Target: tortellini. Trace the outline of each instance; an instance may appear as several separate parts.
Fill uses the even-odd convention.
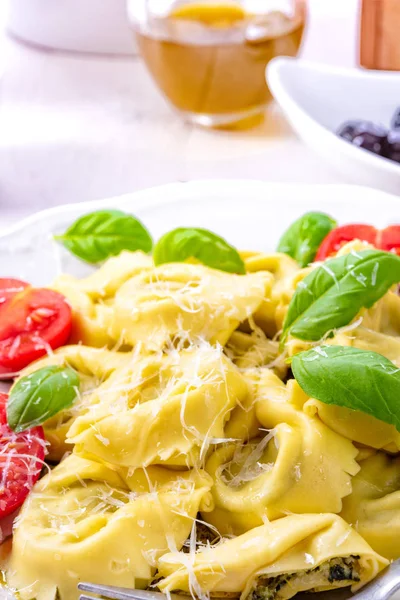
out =
[[[239,331],[234,332],[228,341],[225,349],[226,353],[237,366],[241,369],[249,369],[264,366],[271,368],[282,378],[286,375],[288,369],[283,356],[279,350],[279,342],[268,339],[260,328],[251,333],[247,333]]]
[[[80,384],[75,404],[44,423],[50,461],[62,461],[35,485],[16,522],[12,551],[7,570],[7,584],[19,594],[20,600],[77,600],[77,583],[84,580],[130,588],[143,588],[154,582],[164,592],[178,591],[198,597],[233,595],[252,600],[286,600],[303,591],[321,591],[350,586],[353,592],[376,576],[392,558],[400,557],[400,459],[384,453],[400,453],[400,434],[395,428],[362,413],[326,404],[307,396],[291,376],[286,358],[314,345],[289,337],[283,349],[278,342],[288,307],[297,286],[316,265],[301,269],[294,260],[283,254],[241,253],[248,273],[236,275],[189,262],[154,265],[152,258],[141,252],[121,252],[84,280],[61,275],[53,287],[66,295],[73,309],[73,343],[30,366],[22,375],[48,365],[67,365],[79,372]],[[400,298],[394,289],[324,342],[378,351],[400,366]],[[357,240],[341,248],[339,254],[367,248]]]
[[[273,279],[271,273],[260,273],[244,275],[234,275],[195,264],[173,263],[159,266],[133,277],[122,286],[115,295],[110,328],[113,338],[134,346],[139,340],[154,350],[164,346],[171,340],[193,340],[202,339],[224,345],[238,325],[253,315],[268,299]]]
[[[124,251],[119,256],[111,258],[101,267],[88,277],[80,280],[68,275],[62,275],[57,278],[52,287],[64,295],[71,305],[73,312],[73,325],[71,339],[72,343],[81,342],[90,346],[99,347],[108,346],[113,347],[120,341],[110,336],[109,325],[112,314],[111,306],[114,295],[123,283],[136,274],[152,267],[153,263],[152,259],[142,252],[132,252]]]
[[[353,322],[337,331],[333,332],[333,336],[327,335],[323,342],[329,344],[340,345],[372,350],[385,356],[397,364],[399,360],[399,352],[400,344],[397,338],[400,336],[400,297],[395,288],[388,292],[369,309],[362,309]],[[309,349],[313,344],[310,342],[289,336],[285,346],[288,355],[292,356],[298,353]],[[373,248],[370,244],[358,240],[354,240],[343,245],[337,253],[337,257]],[[319,264],[315,262],[315,266],[300,270],[293,278],[286,281],[286,288],[290,290],[287,298],[288,304],[299,282]]]
[[[185,350],[154,354],[136,361],[120,370],[93,394],[90,410],[76,420],[68,433],[68,442],[75,444],[76,452],[105,460],[110,463],[131,467],[138,467],[164,463],[179,466],[192,466],[207,451],[210,444],[218,443],[225,438],[224,428],[234,407],[246,401],[250,388],[239,371],[223,353],[221,347],[213,347],[205,342],[198,347],[193,346]]]
[[[362,324],[366,329],[370,329],[388,336],[400,336],[400,296],[394,291],[388,291],[371,309],[362,311]],[[383,353],[385,349],[384,344],[380,353]]]
[[[302,591],[320,591],[350,586],[354,592],[375,577],[389,562],[372,550],[359,534],[337,515],[327,514],[309,514],[288,516],[253,529],[236,538],[224,541],[215,547],[205,547],[194,555],[175,552],[166,554],[159,560],[159,573],[164,577],[158,585],[163,592],[181,591],[196,595],[200,589],[203,593],[238,593],[242,599],[271,598],[275,600],[285,600]]]
[[[274,280],[271,295],[262,305],[258,310],[254,316],[255,322],[272,338],[281,330],[284,318],[292,295],[299,276],[303,278],[308,270],[300,270],[298,264],[291,258],[285,254],[277,253],[271,255],[252,252],[242,253],[246,269],[249,273],[264,272],[268,272],[272,273]]]
[[[213,495],[216,509],[207,516],[207,520],[217,526],[223,534],[239,534],[259,525],[266,519],[274,519],[293,513],[333,512],[339,513],[342,507],[342,498],[351,493],[351,477],[360,470],[356,460],[358,451],[353,444],[327,427],[316,417],[306,415],[301,409],[307,398],[295,381],[291,380],[286,387],[272,371],[264,370],[259,377],[256,407],[256,415],[263,428],[273,430],[267,435],[254,439],[244,447],[241,442],[229,444],[215,451],[208,460],[205,469],[214,478]]]
[[[251,390],[245,401],[235,408],[225,430],[227,437],[242,440],[247,440],[259,435],[259,429],[260,425],[257,419],[255,409],[256,400],[255,396],[257,383],[259,375],[258,367],[265,365],[270,367],[282,377],[287,373],[287,366],[283,357],[279,353],[279,344],[267,338],[260,328],[258,328],[250,334],[239,331],[234,331],[225,348],[225,352],[238,367],[248,382]]]
[[[66,452],[71,451],[72,447],[65,443],[67,432],[78,415],[84,413],[87,407],[91,393],[109,378],[115,370],[130,362],[132,358],[130,354],[110,351],[81,345],[73,345],[60,348],[50,355],[33,363],[20,374],[24,376],[44,367],[55,365],[60,366],[69,366],[78,372],[80,380],[80,387],[78,395],[72,407],[62,411],[44,423],[44,430],[46,439],[49,443],[47,459],[51,461],[60,461]]]
[[[365,413],[333,405],[329,405],[314,399],[309,399],[304,405],[304,412],[309,415],[318,415],[319,419],[335,432],[348,439],[363,445],[378,449],[384,449],[390,452],[397,453],[400,449],[400,434],[394,426],[383,422]]]
[[[14,531],[13,550],[7,574],[7,582],[11,588],[18,589],[20,600],[56,600],[57,594],[64,600],[73,600],[79,597],[77,583],[82,580],[125,587],[145,587],[152,579],[159,558],[166,552],[180,549],[188,536],[199,509],[206,510],[211,501],[209,493],[211,482],[209,477],[202,471],[173,472],[160,467],[150,467],[146,472],[140,469],[131,474],[126,469],[117,471],[104,464],[87,460],[71,455],[37,484],[23,508]]]
[[[352,525],[377,552],[390,559],[397,559],[400,555],[400,458],[388,456],[381,452],[372,455],[361,462],[361,470],[353,480],[351,495],[344,499],[343,508],[341,515]]]
[[[398,366],[400,366],[400,341],[399,337],[392,336],[387,334],[372,330],[361,325],[347,332],[336,334],[333,339],[326,340],[326,344],[354,347],[363,350],[367,350],[379,353],[390,360]]]

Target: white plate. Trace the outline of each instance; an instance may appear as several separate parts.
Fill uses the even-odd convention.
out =
[[[179,226],[195,226],[208,228],[222,235],[239,248],[270,251],[274,250],[281,234],[292,221],[307,210],[321,210],[329,213],[341,222],[365,221],[382,227],[400,220],[397,198],[379,191],[363,187],[342,185],[279,184],[245,180],[216,180],[171,184],[103,200],[57,207],[37,213],[0,233],[0,276],[11,276],[25,279],[36,285],[46,285],[62,270],[82,277],[91,268],[73,257],[52,240],[52,234],[63,232],[78,216],[102,208],[118,208],[135,214],[146,224],[155,239],[172,228]]]
[[[398,211],[397,198],[386,193],[362,187],[345,185],[311,185],[277,184],[245,180],[215,180],[172,184],[100,201],[58,207],[38,213],[10,228],[0,235],[0,276],[11,276],[25,279],[37,285],[48,284],[61,269],[76,275],[82,275],[89,269],[52,242],[52,234],[62,231],[80,215],[105,207],[117,208],[134,213],[147,225],[155,239],[168,230],[178,226],[196,226],[208,228],[224,236],[231,242],[241,248],[272,251],[285,228],[296,218],[307,210],[321,210],[329,213],[341,222],[360,221],[370,222],[380,226],[396,222]],[[349,596],[341,592],[319,594],[315,600],[341,600]],[[6,599],[5,592],[0,589],[0,599]],[[302,596],[303,600],[310,600],[310,595]]]
[[[395,110],[400,104],[400,73],[381,72],[342,68],[312,63],[298,59],[280,57],[271,61],[266,72],[271,91],[293,127],[301,138],[334,166],[341,171],[348,181],[360,184],[369,185],[391,192],[400,194],[400,164],[394,162],[357,147],[338,137],[335,132],[342,123],[351,119],[365,119],[389,127],[391,118]]]

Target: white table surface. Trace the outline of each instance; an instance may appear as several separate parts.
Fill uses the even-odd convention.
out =
[[[207,178],[253,178],[273,181],[331,183],[344,181],[342,177],[298,140],[276,106],[271,107],[265,124],[246,132],[218,132],[192,128],[176,116],[158,92],[139,59],[92,57],[39,51],[15,42],[4,34],[0,47],[6,70],[0,82],[0,229],[17,218],[45,207],[111,196],[167,182]],[[354,66],[356,62],[358,0],[310,0],[310,23],[303,50],[303,57],[322,62]]]

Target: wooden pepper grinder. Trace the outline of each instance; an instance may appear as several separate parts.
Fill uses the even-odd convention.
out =
[[[360,56],[360,65],[368,69],[391,70],[400,70],[400,0],[361,0]]]

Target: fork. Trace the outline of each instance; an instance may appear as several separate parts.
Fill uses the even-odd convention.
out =
[[[82,583],[84,582],[78,584],[78,590],[95,594],[104,598],[114,600],[167,600],[167,595],[159,592],[145,590],[131,589],[112,586],[88,583]],[[96,600],[94,596],[83,594],[80,595],[80,600]],[[169,596],[171,600],[183,600],[181,595],[171,593]]]
[[[351,600],[387,600],[392,597],[395,591],[400,590],[400,559],[393,562],[374,579],[357,593],[351,596]],[[159,592],[123,588],[111,586],[86,583],[78,583],[78,590],[88,592],[110,600],[167,600],[167,595]],[[183,596],[178,594],[172,593],[168,595],[171,600],[182,600]],[[82,594],[79,600],[95,600],[94,596]]]

